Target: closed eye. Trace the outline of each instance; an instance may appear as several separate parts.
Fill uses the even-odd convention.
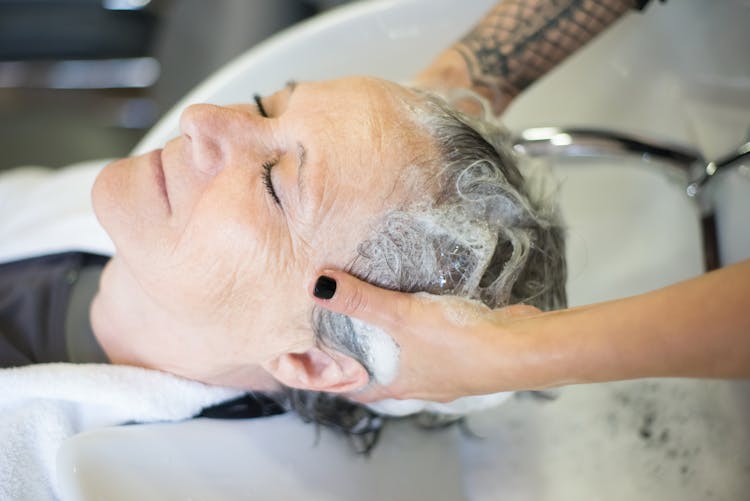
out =
[[[277,161],[269,161],[262,164],[262,179],[267,192],[274,200],[277,205],[281,207],[281,203],[273,185],[272,178],[272,168],[276,165]],[[258,109],[260,115],[265,118],[269,118],[269,117],[262,102],[262,97],[258,94],[254,94],[253,98]]]
[[[269,118],[269,116],[266,111],[263,105],[261,96],[258,94],[254,94],[253,98],[257,106],[259,112],[261,116],[265,118]]]
[[[262,169],[263,173],[262,174],[263,182],[265,186],[266,190],[274,200],[279,207],[283,207],[273,185],[272,178],[271,176],[273,167],[276,165],[277,161],[269,161],[262,164]]]

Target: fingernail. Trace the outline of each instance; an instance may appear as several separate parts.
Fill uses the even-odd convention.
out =
[[[328,276],[322,275],[317,279],[314,288],[313,293],[315,297],[326,300],[330,299],[334,296],[336,289],[336,281]]]

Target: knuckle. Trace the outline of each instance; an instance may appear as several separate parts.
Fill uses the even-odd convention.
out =
[[[364,292],[361,287],[355,287],[351,292],[344,297],[342,307],[344,314],[356,316],[359,313],[363,313],[367,310],[368,304],[368,300]]]

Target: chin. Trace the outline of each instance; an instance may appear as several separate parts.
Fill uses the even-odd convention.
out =
[[[122,204],[118,204],[116,195],[118,184],[121,192],[123,187],[123,182],[118,180],[118,171],[121,171],[128,159],[126,158],[109,163],[104,168],[97,176],[93,185],[91,193],[92,204],[94,212],[99,222],[112,239],[113,236],[109,229],[109,223],[115,213],[120,212]]]

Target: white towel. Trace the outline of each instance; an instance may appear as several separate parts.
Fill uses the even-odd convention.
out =
[[[0,500],[47,501],[57,499],[55,466],[57,450],[65,439],[77,433],[99,427],[130,422],[145,422],[181,420],[194,416],[203,408],[243,395],[239,390],[209,386],[161,372],[132,367],[94,364],[70,364],[60,363],[35,365],[16,368],[0,369]]]

